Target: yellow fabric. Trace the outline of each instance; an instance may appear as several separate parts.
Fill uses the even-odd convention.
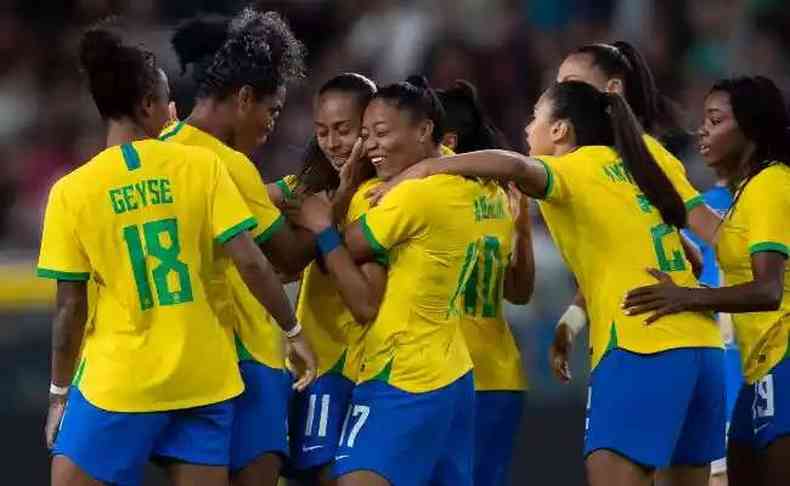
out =
[[[223,401],[239,394],[242,390],[230,329],[220,323],[207,297],[221,244],[256,224],[225,168],[209,150],[146,140],[106,149],[84,165],[59,180],[52,188],[47,207],[38,267],[39,276],[64,280],[89,280],[96,282],[96,293],[77,384],[90,403],[107,410],[125,412],[159,411],[192,407]]]
[[[679,195],[686,205],[688,211],[699,205],[704,204],[704,200],[697,190],[688,181],[685,168],[682,162],[664,147],[663,145],[650,135],[645,134],[643,138],[648,149],[670,179]]]
[[[212,302],[224,324],[233,326],[236,334],[239,358],[243,360],[251,358],[272,368],[279,369],[284,368],[284,352],[282,332],[268,312],[249,291],[235,266],[225,260],[221,262],[227,281],[220,280],[215,283],[210,294]],[[161,138],[171,142],[207,148],[216,154],[224,164],[242,196],[258,222],[258,226],[252,234],[258,244],[265,243],[286,222],[280,212],[270,199],[265,185],[257,169],[247,156],[231,148],[212,135],[183,122],[165,129]]]
[[[462,296],[462,310],[461,328],[474,365],[475,389],[479,391],[508,390],[525,390],[526,383],[522,368],[520,353],[504,315],[503,296],[503,284],[512,251],[514,229],[507,194],[496,184],[488,183],[489,195],[479,197],[474,204],[477,235],[477,257]]]
[[[380,258],[389,261],[387,288],[377,317],[364,336],[363,360],[358,381],[380,379],[408,392],[424,392],[438,389],[458,379],[471,369],[472,363],[460,329],[461,295],[477,256],[476,236],[479,232],[475,216],[474,201],[481,197],[495,197],[491,187],[458,176],[436,175],[425,179],[406,181],[394,189],[359,220],[372,247]]]
[[[357,323],[344,303],[333,278],[322,270],[317,263],[313,261],[306,269],[303,276],[297,306],[297,317],[303,328],[306,337],[311,344],[317,356],[319,374],[330,372],[341,373],[352,381],[356,380],[360,364],[361,343],[365,328]],[[355,221],[370,208],[368,201],[364,196],[366,192],[381,182],[377,179],[372,179],[362,184],[351,200],[347,214],[345,224]],[[286,176],[282,181],[293,180],[292,176]]]
[[[586,299],[591,323],[590,336],[592,366],[595,367],[607,350],[615,346],[644,355],[681,347],[721,347],[722,341],[719,330],[711,316],[695,313],[683,313],[665,317],[649,326],[644,325],[645,316],[626,316],[621,306],[626,292],[633,288],[655,283],[655,279],[646,272],[646,268],[656,267],[669,273],[678,285],[696,286],[697,282],[684,255],[678,231],[663,222],[659,213],[641,193],[615,151],[608,147],[587,146],[560,157],[540,157],[546,166],[549,174],[547,193],[540,206],[545,221],[566,263],[573,272]],[[656,158],[675,187],[681,187],[686,179],[677,171],[667,167],[665,158]]]
[[[763,170],[745,186],[731,214],[720,227],[716,250],[727,285],[736,285],[753,281],[751,258],[754,253],[765,251],[775,251],[787,255],[790,247],[790,225],[786,222],[790,213],[790,167],[777,163]],[[744,374],[747,381],[753,383],[761,378],[777,364],[786,355],[790,330],[790,271],[785,270],[783,301],[779,310],[774,311],[732,314],[736,339],[741,352]]]

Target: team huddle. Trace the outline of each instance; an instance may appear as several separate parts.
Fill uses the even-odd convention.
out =
[[[279,15],[247,7],[232,19],[196,17],[175,27],[171,45],[198,88],[193,111],[180,121],[173,114],[167,77],[152,53],[129,43],[109,24],[87,30],[80,44],[80,58],[94,102],[107,125],[106,149],[52,186],[45,216],[37,274],[57,281],[49,412],[44,435],[52,454],[52,485],[139,485],[147,462],[162,464],[174,485],[275,486],[282,475],[302,484],[353,486],[495,486],[507,484],[526,388],[520,354],[503,312],[504,302],[527,305],[536,284],[528,202],[533,198],[580,291],[560,320],[550,352],[554,372],[561,381],[570,381],[569,356],[575,336],[589,323],[591,364],[584,455],[590,485],[705,485],[721,479],[725,456],[730,485],[778,485],[790,482],[790,275],[785,267],[790,247],[790,120],[782,94],[771,80],[758,76],[717,81],[704,100],[698,149],[721,183],[703,196],[688,181],[683,164],[662,143],[680,130],[640,54],[626,42],[584,45],[562,60],[554,83],[542,94],[525,129],[529,155],[512,151],[480,107],[474,85],[464,81],[437,91],[420,75],[384,87],[358,73],[342,73],[324,83],[313,99],[314,134],[294,175],[265,183],[249,156],[267,140],[285,103],[288,85],[306,76],[305,49]],[[300,288],[295,312],[282,286],[297,279]],[[730,315],[737,345],[721,336]]]

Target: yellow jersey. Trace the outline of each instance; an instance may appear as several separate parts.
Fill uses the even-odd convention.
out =
[[[227,261],[219,261],[224,266],[219,272],[227,277],[216,281],[209,296],[224,324],[234,327],[238,355],[240,360],[254,360],[276,369],[284,368],[284,352],[282,332],[268,312],[251,293],[235,267]],[[242,196],[258,222],[258,226],[252,234],[258,244],[264,243],[286,223],[285,219],[270,199],[264,183],[257,169],[247,156],[231,148],[212,135],[181,121],[165,129],[159,139],[191,146],[199,146],[210,150],[217,155],[224,164]]]
[[[225,169],[214,154],[205,150],[151,140],[145,140],[108,148],[82,166],[59,180],[52,188],[47,206],[37,272],[40,277],[96,282],[95,303],[75,383],[90,402],[102,409],[121,412],[161,411],[199,406],[229,399],[243,391],[230,330],[219,321],[207,295],[217,258],[223,258],[220,245],[246,230],[254,229],[256,222]]]
[[[503,284],[512,253],[514,227],[507,194],[496,183],[488,182],[490,193],[478,197],[474,202],[475,227],[478,231],[477,256],[462,295],[462,310],[461,327],[474,367],[475,390],[480,391],[509,390],[524,390],[526,386],[520,353],[504,314],[503,293]]]
[[[397,186],[359,220],[363,231],[379,260],[389,262],[387,286],[377,318],[367,329],[363,342],[363,355],[358,382],[376,379],[383,380],[400,389],[414,393],[436,390],[458,379],[473,367],[460,327],[462,295],[478,257],[478,230],[475,212],[475,201],[482,197],[494,198],[496,193],[491,186],[458,176],[436,175],[424,179],[407,181]]]
[[[753,281],[751,257],[756,252],[773,251],[790,256],[790,225],[785,220],[790,214],[790,167],[781,163],[775,163],[760,172],[744,187],[731,213],[721,225],[717,239],[716,251],[727,285],[736,285]],[[735,327],[736,340],[741,352],[744,375],[748,383],[753,383],[761,378],[790,353],[788,342],[790,335],[790,271],[785,269],[783,299],[780,308],[775,311],[730,314]]]
[[[546,167],[548,180],[545,197],[540,203],[541,212],[563,258],[576,277],[580,288],[586,299],[590,321],[590,352],[594,368],[608,350],[616,347],[642,354],[650,354],[681,347],[722,347],[722,338],[712,316],[687,312],[665,317],[648,326],[644,324],[645,316],[627,316],[622,309],[623,298],[630,289],[655,283],[655,279],[646,272],[647,268],[656,267],[671,274],[674,281],[681,286],[696,286],[697,282],[684,255],[678,231],[664,222],[658,211],[641,192],[615,150],[604,146],[586,146],[560,157],[544,156],[539,157]],[[695,204],[696,193],[682,174],[660,157],[655,158],[686,203]]]
[[[305,270],[301,283],[297,306],[297,319],[303,327],[306,337],[312,346],[317,357],[319,375],[332,372],[341,373],[352,381],[357,379],[361,356],[361,343],[365,330],[364,326],[356,322],[343,300],[333,278],[314,261]],[[364,196],[366,192],[381,182],[377,179],[372,179],[362,184],[353,196],[343,227],[356,220],[370,208],[368,201]],[[296,178],[289,176],[277,183],[282,187],[294,189]],[[291,193],[283,191],[287,196]]]

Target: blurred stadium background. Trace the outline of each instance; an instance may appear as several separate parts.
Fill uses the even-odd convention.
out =
[[[258,1],[263,7],[283,13],[309,49],[309,80],[292,90],[274,136],[255,158],[267,181],[295,170],[311,128],[311,93],[326,79],[344,70],[365,73],[381,83],[399,80],[414,72],[424,72],[436,87],[447,86],[459,77],[477,83],[483,101],[496,123],[504,130],[514,148],[522,148],[523,126],[541,89],[552,80],[564,53],[582,43],[623,39],[635,43],[648,58],[661,89],[687,110],[690,128],[696,125],[701,100],[714,78],[741,72],[767,74],[786,87],[790,70],[790,12],[782,0],[659,0],[335,0]],[[75,51],[81,28],[109,14],[121,14],[132,23],[136,35],[166,64],[180,114],[189,113],[193,85],[184,79],[169,47],[169,28],[183,18],[199,12],[233,13],[249,2],[237,0],[4,0],[0,9],[0,287],[0,432],[0,460],[3,464],[3,484],[48,485],[48,459],[42,438],[49,374],[49,324],[53,287],[32,277],[43,209],[49,187],[56,179],[96,153],[105,140],[100,121],[76,68]],[[530,388],[513,469],[514,485],[584,485],[581,451],[588,363],[584,345],[577,346],[574,383],[561,387],[551,377],[546,356],[555,323],[573,293],[573,283],[537,216],[533,238],[537,264],[536,294],[528,306],[509,309],[510,320],[522,350]],[[690,176],[701,190],[711,185],[712,177],[696,158],[692,146],[680,146]],[[152,469],[149,485],[160,484],[159,473]]]

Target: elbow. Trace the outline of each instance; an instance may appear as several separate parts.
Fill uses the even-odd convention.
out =
[[[363,298],[358,300],[354,305],[349,308],[356,322],[364,326],[370,324],[376,319],[380,306],[380,300],[372,296],[368,296],[367,298]]]
[[[763,290],[763,301],[765,306],[765,310],[772,311],[779,310],[781,306],[783,298],[783,290],[782,285],[772,285]]]

